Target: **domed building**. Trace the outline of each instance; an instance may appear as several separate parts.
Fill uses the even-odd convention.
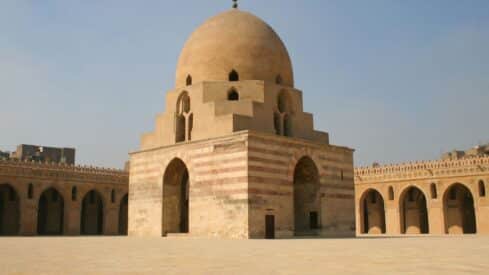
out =
[[[314,130],[312,114],[303,111],[302,92],[295,88],[292,64],[286,47],[275,31],[258,17],[235,8],[210,18],[194,31],[182,50],[176,71],[175,87],[166,94],[166,111],[157,116],[154,131],[142,135],[140,151],[131,153],[129,215],[129,234],[135,236],[169,236],[176,235],[243,239],[252,238],[287,238],[306,235],[329,236],[351,236],[355,234],[353,167],[353,149],[331,145],[327,133]]]

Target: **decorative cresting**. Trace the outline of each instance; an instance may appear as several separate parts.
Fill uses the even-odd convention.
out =
[[[95,167],[89,166],[69,165],[57,163],[48,163],[27,161],[7,160],[0,160],[0,175],[10,176],[14,176],[22,175],[23,177],[30,176],[40,178],[73,178],[79,181],[86,181],[88,180],[97,182],[112,183],[126,185],[129,177],[128,172],[121,170]]]
[[[238,10],[236,1],[235,8],[211,18],[199,27],[188,39],[180,55],[176,72],[176,87],[185,87],[187,78],[190,74],[194,83],[206,81],[228,81],[229,73],[233,70],[238,74],[240,81],[247,80],[260,80],[275,83],[280,75],[280,83],[285,86],[293,87],[294,83],[292,66],[290,58],[284,43],[272,28],[259,18],[250,13]]]
[[[408,163],[389,165],[374,167],[361,167],[355,169],[355,178],[357,181],[376,180],[402,179],[411,178],[427,178],[463,174],[477,174],[477,173],[489,171],[489,157],[473,157],[471,158],[467,158],[455,160],[444,160],[424,161]]]

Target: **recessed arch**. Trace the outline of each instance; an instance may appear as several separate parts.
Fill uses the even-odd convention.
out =
[[[104,207],[103,198],[101,194],[93,189],[86,193],[82,201],[81,214],[81,223],[80,221],[82,235],[102,235],[104,231]]]
[[[475,214],[474,196],[469,188],[463,184],[459,183],[455,183],[448,187],[445,192],[443,198],[445,225],[445,232],[448,234],[474,234],[477,232],[477,228]]]
[[[388,190],[389,200],[394,200],[394,190],[392,186],[389,186]]]
[[[283,115],[283,135],[287,137],[291,137],[293,136],[292,119],[291,115],[287,113]]]
[[[28,186],[27,198],[30,199],[32,199],[34,194],[33,195],[34,191],[34,188],[32,183],[29,183]]]
[[[230,82],[231,81],[239,81],[239,75],[237,71],[233,69],[229,74],[228,78]]]
[[[71,192],[72,201],[76,201],[77,199],[78,191],[76,186],[73,186]]]
[[[400,222],[401,234],[425,234],[429,233],[429,228],[428,213],[427,202],[426,197],[422,190],[415,186],[409,186],[403,190],[400,196],[399,202]]]
[[[191,103],[190,98],[187,91],[183,91],[179,96],[177,100],[176,112],[175,117],[175,143],[183,142],[191,140],[191,134],[193,123],[193,117],[191,113]]]
[[[112,189],[111,192],[111,203],[115,203],[116,199],[116,193],[114,189]]]
[[[180,159],[175,157],[168,165],[165,171],[163,179],[163,195],[162,214],[163,214],[162,221],[162,235],[165,236],[169,233],[189,233],[189,191],[190,187],[189,174],[186,164]]]
[[[50,187],[41,193],[38,204],[38,216],[37,231],[39,235],[62,235],[64,228],[64,198],[61,192],[54,188]]]
[[[20,226],[20,215],[21,213],[19,196],[17,192],[11,185],[6,183],[7,184],[0,184],[0,236],[11,236],[19,234]]]
[[[128,194],[125,194],[122,198],[120,202],[119,211],[119,228],[118,226],[119,235],[127,235],[128,233]]]
[[[186,91],[182,91],[184,92],[181,92],[177,100],[177,106],[176,111],[177,109],[177,114],[181,114],[190,112],[191,104],[190,98],[188,92]]]
[[[283,90],[279,92],[277,99],[277,107],[280,113],[291,113],[293,112],[292,107],[292,101],[289,94],[286,90]]]
[[[430,190],[431,198],[433,199],[437,199],[438,196],[437,187],[435,183],[431,183],[430,186]]]
[[[360,206],[361,234],[385,234],[386,230],[385,215],[384,200],[381,194],[378,190],[374,189],[367,189],[362,195],[360,199]]]
[[[227,97],[228,101],[239,101],[240,97],[239,94],[235,88],[233,88],[229,90],[228,93]]]
[[[478,189],[480,198],[481,197],[485,197],[486,195],[486,190],[484,181],[480,180],[478,183]]]
[[[319,218],[321,213],[321,205],[319,191],[320,187],[319,180],[319,174],[317,166],[311,158],[307,156],[303,156],[297,163],[294,169],[293,188],[293,198],[294,220],[294,229],[296,234],[301,234],[309,232],[312,233],[321,227],[321,222]]]

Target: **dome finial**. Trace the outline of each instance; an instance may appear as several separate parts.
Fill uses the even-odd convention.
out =
[[[236,9],[238,8],[238,0],[233,0],[233,8]]]

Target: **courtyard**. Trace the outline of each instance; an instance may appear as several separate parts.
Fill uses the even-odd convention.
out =
[[[400,273],[423,274],[486,274],[489,269],[489,237],[479,236],[451,236],[431,237],[332,239],[254,240],[246,241],[167,238],[93,237],[46,237],[0,238],[0,274],[6,274],[354,274],[395,274]]]

